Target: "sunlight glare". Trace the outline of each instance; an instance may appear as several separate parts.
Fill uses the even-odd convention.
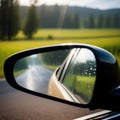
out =
[[[29,6],[30,4],[30,0],[19,0],[19,2],[22,6],[23,5]]]

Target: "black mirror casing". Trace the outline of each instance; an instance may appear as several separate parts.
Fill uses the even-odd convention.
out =
[[[120,93],[118,94],[116,94],[115,89],[120,85],[120,81],[119,68],[118,64],[116,60],[112,54],[101,48],[85,44],[61,44],[63,45],[50,46],[41,48],[37,48],[21,52],[14,55],[8,58],[5,62],[4,67],[4,71],[6,79],[11,86],[17,89],[30,94],[46,98],[53,100],[58,101],[69,104],[86,108],[95,109],[99,108],[106,109],[116,110],[120,111],[120,109],[118,105],[120,100]],[[39,93],[29,90],[18,85],[15,80],[13,73],[14,66],[16,62],[20,59],[34,54],[46,52],[51,51],[62,50],[67,49],[71,49],[73,48],[86,48],[92,51],[95,56],[97,64],[97,72],[96,81],[94,89],[93,96],[89,104],[86,105],[75,103],[70,102],[63,100]],[[118,90],[116,91],[120,91],[120,90]]]
[[[120,111],[119,105],[120,97],[120,92],[119,95],[115,95],[114,89],[116,89],[120,84],[120,75],[119,66],[116,60],[111,54],[106,51],[99,50],[101,51],[99,52],[97,52],[96,55],[97,57],[95,58],[98,58],[97,63],[97,78],[95,87],[94,92],[95,90],[93,97],[92,102],[91,100],[91,104],[90,106],[94,108],[94,107],[98,107],[99,106],[100,108]]]

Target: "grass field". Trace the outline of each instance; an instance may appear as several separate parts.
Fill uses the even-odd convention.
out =
[[[31,48],[39,47],[49,45],[59,44],[64,43],[84,43],[98,46],[106,49],[112,53],[117,59],[120,65],[120,29],[104,29],[98,30],[100,29],[88,30],[90,29],[82,30],[71,30],[49,29],[41,29],[43,30],[39,30],[34,36],[34,39],[32,40],[27,40],[21,31],[19,33],[14,39],[15,40],[10,42],[8,41],[0,41],[0,77],[4,77],[3,70],[3,65],[6,58],[12,54],[13,54],[22,50],[25,50]]]

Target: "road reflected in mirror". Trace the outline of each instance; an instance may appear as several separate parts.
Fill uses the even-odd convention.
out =
[[[85,48],[83,49],[77,48],[73,48],[75,49],[68,49],[41,53],[32,55],[27,57],[23,58],[16,62],[14,69],[14,76],[16,81],[18,85],[29,90],[44,94],[55,97],[73,102],[81,103],[84,104],[88,104],[90,101],[92,97],[93,92],[96,78],[96,60],[94,54],[89,50]]]
[[[70,49],[66,50],[68,49],[64,50],[60,50],[58,51],[48,52],[44,53],[36,54],[23,58],[16,62],[14,69],[14,73],[15,79],[18,85],[19,85],[27,89],[41,93],[46,94],[47,94],[48,88],[48,86],[50,78],[55,70],[55,69],[59,67],[68,55],[71,50]]]
[[[17,83],[21,86],[30,90],[31,90],[45,94],[47,94],[47,91],[49,80],[53,72],[53,71],[46,68],[41,67],[37,65],[31,65],[33,66],[29,66],[29,68],[25,70],[22,74],[17,77],[16,78]]]

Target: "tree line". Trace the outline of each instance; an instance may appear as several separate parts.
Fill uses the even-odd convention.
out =
[[[10,40],[20,31],[18,30],[23,30],[23,32],[27,37],[27,38],[31,39],[34,33],[40,28],[68,28],[72,29],[89,28],[114,28],[120,28],[120,10],[117,12],[110,14],[106,13],[96,10],[92,10],[89,13],[90,9],[87,10],[86,12],[86,7],[84,10],[77,7],[63,6],[53,5],[55,6],[45,6],[47,5],[38,6],[37,8],[36,4],[37,0],[32,0],[35,2],[32,2],[30,7],[25,7],[19,6],[19,4],[18,0],[0,0],[0,39],[3,40]],[[86,17],[85,15],[86,13]]]
[[[8,39],[10,40],[12,36],[15,36],[18,32],[20,28],[20,21],[19,16],[20,18],[19,13],[19,7],[18,7],[19,5],[17,0],[16,1],[12,0],[0,0],[0,38],[4,40],[4,39]]]
[[[112,15],[107,15],[101,14],[97,16],[93,16],[92,14],[88,17],[90,18],[85,19],[83,25],[84,28],[100,28],[98,29],[103,28],[120,28],[120,15],[119,14],[115,14],[111,16]]]
[[[23,19],[20,14],[20,10],[19,1],[17,0],[0,0],[0,39],[3,40],[10,40],[22,29],[24,34],[28,37],[27,38],[31,39],[34,33],[37,31],[38,27],[38,16],[36,11],[36,7],[35,5],[37,0],[33,0],[30,7],[28,9],[26,14],[26,18],[24,19],[24,23],[22,26],[21,21]]]
[[[39,26],[42,28],[59,28],[57,27],[66,28],[98,28],[120,28],[120,9],[119,12],[111,13],[112,14],[105,13],[101,11],[100,11],[95,14],[96,9],[90,12],[89,11],[85,11],[90,13],[86,13],[85,12],[86,16],[84,15],[84,11],[87,9],[81,9],[82,12],[83,10],[83,16],[80,12],[80,9],[76,10],[78,8],[67,7],[67,9],[65,12],[66,6],[47,6],[43,5],[37,10],[41,12],[38,12],[38,13],[40,17],[40,21]],[[63,19],[61,24],[59,24],[61,17]],[[62,13],[66,12],[65,13],[65,14]]]

